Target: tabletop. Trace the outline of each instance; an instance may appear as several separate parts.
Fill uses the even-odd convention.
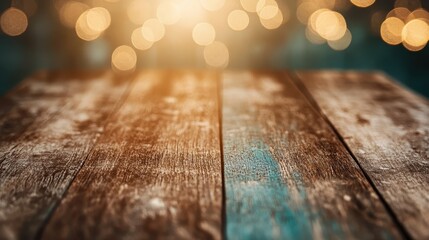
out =
[[[126,76],[107,71],[38,71],[0,99],[0,239],[429,239],[429,102],[401,86],[381,72],[336,71],[330,70],[294,72],[288,71],[140,70]]]

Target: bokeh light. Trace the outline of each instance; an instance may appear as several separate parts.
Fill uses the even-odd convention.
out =
[[[405,21],[410,14],[411,13],[409,9],[402,7],[392,9],[387,15],[386,18],[393,17],[395,17],[401,19],[403,21]]]
[[[209,23],[204,22],[202,23],[198,23],[193,29],[192,33],[192,37],[196,44],[203,46],[208,46],[206,45],[212,44],[215,39],[216,35],[216,32],[213,26]]]
[[[144,38],[142,30],[142,28],[138,28],[134,30],[131,36],[131,40],[133,45],[136,49],[142,50],[146,50],[152,47],[153,46],[153,42],[148,40]]]
[[[260,0],[240,0],[240,2],[244,10],[248,11],[246,12],[250,12],[252,13],[257,11],[257,5]]]
[[[89,9],[87,13],[86,19],[88,27],[95,32],[102,32],[104,31],[110,26],[111,20],[110,14],[108,10],[104,8],[100,7],[94,7],[96,8]]]
[[[404,22],[400,19],[396,17],[388,17],[382,24],[380,29],[380,33],[383,40],[387,43],[393,45],[397,45],[401,43],[402,41],[402,31],[404,26]]]
[[[380,34],[382,39],[387,43],[391,45],[397,45],[402,44],[407,49],[411,51],[420,51],[426,46],[429,39],[429,13],[425,9],[419,8],[412,11],[403,6],[408,6],[407,3],[402,1],[395,4],[396,8],[392,9],[387,15],[380,28]],[[420,7],[420,5],[416,3],[415,7]]]
[[[89,9],[89,6],[81,2],[73,1],[69,1],[64,3],[60,9],[59,14],[61,23],[65,26],[70,28],[74,28],[76,23],[76,22],[81,14],[85,11]]]
[[[154,61],[167,57],[176,60],[180,57],[165,53],[171,51],[186,52],[186,59],[198,56],[199,60],[187,61],[199,65],[198,61],[204,62],[213,67],[224,67],[228,65],[230,58],[235,61],[244,60],[243,52],[246,45],[254,40],[269,39],[279,46],[292,37],[288,34],[296,29],[296,25],[305,25],[305,31],[294,32],[314,45],[326,45],[334,51],[343,51],[350,47],[352,40],[359,42],[361,35],[351,32],[356,30],[349,27],[345,17],[351,9],[358,13],[379,4],[376,0],[297,0],[295,5],[288,1],[266,0],[238,0],[234,1],[218,0],[95,0],[88,1],[72,0],[52,0],[61,24],[68,28],[73,28],[79,38],[86,41],[104,41],[108,45],[116,45],[127,44],[136,50],[146,51]],[[419,51],[425,47],[429,39],[429,12],[422,7],[421,0],[394,0],[394,7],[380,11],[371,11],[369,29],[389,45],[401,45],[411,51]],[[1,29],[6,35],[17,36],[26,31],[29,17],[35,12],[38,6],[34,0],[14,2],[1,16]],[[271,46],[260,45],[248,48],[248,54],[264,53],[272,51]],[[113,62],[114,58],[112,54],[112,66],[116,66]],[[113,50],[106,50],[108,55]],[[117,71],[122,67],[115,67]],[[216,55],[214,49],[219,51]],[[199,53],[204,52],[203,57]]]
[[[164,37],[165,33],[165,28],[163,24],[157,19],[156,18],[152,18],[145,21],[142,27],[142,31],[143,37],[147,40],[152,42],[156,42],[160,40]]]
[[[227,47],[224,43],[217,41],[216,41],[211,44],[205,47],[204,50],[204,58],[207,64],[210,66],[218,68],[222,68],[227,66],[229,61],[229,51]]]
[[[126,45],[123,45],[118,47],[113,51],[112,56],[112,66],[115,70],[120,71],[130,71],[134,69],[136,65],[137,60],[137,56],[134,50],[130,47]]]
[[[424,9],[420,8],[419,8],[410,13],[408,17],[407,16],[407,21],[411,21],[413,19],[421,19],[427,22],[429,22],[429,12]]]
[[[102,31],[97,31],[92,28],[88,25],[88,10],[87,10],[80,15],[76,23],[75,30],[78,37],[86,41],[91,41],[96,39],[101,35]]]
[[[308,41],[309,40],[311,43],[319,45],[326,43],[326,40],[323,38],[310,27],[307,27],[306,30],[305,34]]]
[[[24,12],[16,8],[11,7],[2,13],[0,20],[0,24],[2,31],[6,34],[10,36],[17,36],[22,34],[27,29],[28,25],[28,21],[27,17]]]
[[[281,11],[277,11],[277,14],[271,18],[270,19],[266,19],[260,18],[260,21],[263,27],[270,30],[278,28],[283,24],[284,20],[284,19],[283,15]]]
[[[261,19],[270,19],[272,18],[278,13],[279,9],[277,2],[274,0],[260,0],[257,5],[257,9],[258,15]]]
[[[360,7],[364,8],[367,7],[372,6],[370,5],[374,4],[375,0],[350,0],[351,2],[352,3],[357,6]]]
[[[406,46],[409,50],[413,51],[417,51],[423,49],[426,45],[429,39],[429,28],[428,24],[424,21],[420,19],[415,19],[410,21],[406,24],[405,25],[402,30],[402,40],[407,44],[403,46]]]
[[[236,31],[241,31],[245,29],[249,24],[249,17],[245,11],[241,10],[233,10],[228,16],[228,24],[230,28]]]
[[[350,31],[348,30],[347,30],[343,37],[338,40],[332,41],[328,41],[328,44],[333,50],[340,51],[344,50],[348,48],[352,41],[352,35]]]
[[[327,40],[333,41],[338,40],[343,37],[347,29],[346,22],[344,18],[340,13],[326,9],[326,10],[319,12],[315,17],[315,21],[313,27],[316,32],[322,37]]]

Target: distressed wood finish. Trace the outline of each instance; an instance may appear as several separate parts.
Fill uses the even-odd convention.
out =
[[[57,75],[44,71],[40,71],[27,78],[14,89],[5,96],[0,99],[0,162],[4,161],[4,156],[17,144],[16,140],[22,136],[23,132],[28,131],[35,131],[42,124],[60,111],[65,102],[65,95],[69,94],[68,83],[63,83],[57,79]]]
[[[216,83],[216,76],[208,72],[201,73],[169,71],[142,73],[120,110],[113,116],[102,136],[82,168],[59,207],[45,229],[43,239],[156,239],[160,238],[183,239],[221,239],[221,214],[222,192],[221,162]]]
[[[108,116],[115,104],[123,94],[127,83],[114,81],[110,73],[90,74],[65,72],[53,73],[42,73],[38,74],[30,80],[24,82],[4,98],[0,107],[1,116],[0,125],[0,239],[33,239],[48,217],[51,211],[59,201],[80,167],[94,142],[103,129],[104,119]]]
[[[382,74],[372,73],[318,71],[298,73],[300,78],[323,112],[342,136],[344,140],[374,184],[387,202],[399,220],[405,227],[414,239],[429,239],[429,102],[413,94],[394,84]]]
[[[242,73],[225,73],[223,81],[223,135],[224,169],[226,193],[226,234],[229,239],[380,239],[402,238],[390,216],[353,159],[324,120],[311,106],[285,75],[277,74],[240,72]]]

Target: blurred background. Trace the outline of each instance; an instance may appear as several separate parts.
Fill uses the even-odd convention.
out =
[[[190,68],[267,69],[343,69],[382,70],[412,90],[429,97],[429,51],[426,45],[429,39],[429,1],[425,0],[235,0],[42,0],[2,0],[0,4],[0,80],[0,95],[4,93],[28,75],[39,69],[88,69],[111,68],[119,73],[127,73],[142,68]]]

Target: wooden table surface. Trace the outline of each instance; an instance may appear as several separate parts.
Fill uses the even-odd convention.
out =
[[[110,71],[87,72],[71,71],[40,72],[31,76],[0,100],[0,239],[324,239],[429,239],[429,102],[399,86],[382,73],[345,71],[278,72],[260,71],[158,71],[144,70],[129,76],[116,76]]]

